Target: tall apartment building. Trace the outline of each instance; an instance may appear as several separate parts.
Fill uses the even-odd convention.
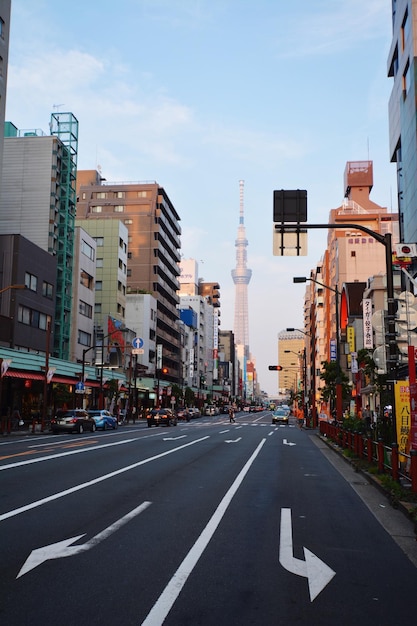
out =
[[[156,345],[161,345],[164,359],[169,361],[169,379],[178,383],[180,376],[180,340],[178,326],[179,282],[180,242],[181,229],[179,224],[180,218],[165,190],[156,183],[127,183],[107,182],[98,171],[87,170],[78,172],[77,183],[77,218],[89,222],[121,221],[127,229],[128,235],[127,270],[127,295],[146,292],[153,295],[157,302],[157,330]],[[152,355],[154,368],[156,367],[156,355]]]
[[[416,80],[417,0],[392,0],[392,42],[388,57],[388,76],[394,79],[389,104],[389,134],[390,156],[391,161],[396,163],[399,222],[400,228],[400,241],[410,243],[417,243],[417,214],[415,208],[417,204],[417,87]]]
[[[0,192],[0,231],[4,234],[21,234],[44,250],[57,257],[57,270],[55,298],[55,322],[53,332],[53,355],[62,359],[69,359],[72,303],[72,283],[75,207],[75,187],[78,137],[78,122],[72,113],[53,113],[51,117],[49,136],[39,129],[31,130],[18,130],[11,122],[6,123],[6,135],[4,141],[3,168],[3,180]]]
[[[11,4],[11,0],[0,0],[0,189],[1,187],[2,168],[3,156],[4,126],[6,102],[7,81],[8,63],[9,40],[10,28]]]

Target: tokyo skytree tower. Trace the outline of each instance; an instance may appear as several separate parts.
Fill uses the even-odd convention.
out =
[[[244,180],[239,180],[240,202],[240,211],[238,233],[235,241],[236,251],[236,268],[231,272],[235,287],[235,302],[234,327],[235,343],[244,345],[244,355],[249,357],[249,332],[247,287],[251,279],[252,271],[247,268],[247,254],[246,249],[248,245],[245,232],[244,219],[244,204],[243,200],[244,184]]]

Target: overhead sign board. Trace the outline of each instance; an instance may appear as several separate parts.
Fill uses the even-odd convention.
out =
[[[276,223],[284,223],[293,222],[298,223],[307,221],[307,191],[298,189],[294,190],[282,190],[274,190],[273,203],[273,221]]]

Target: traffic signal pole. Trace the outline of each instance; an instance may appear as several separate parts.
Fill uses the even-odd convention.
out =
[[[395,400],[394,387],[397,375],[397,347],[395,327],[395,307],[392,258],[392,233],[381,234],[362,225],[351,223],[344,223],[310,224],[304,223],[300,224],[275,222],[275,230],[279,232],[284,232],[287,230],[291,232],[298,229],[328,229],[355,229],[364,232],[372,237],[385,246],[386,274],[386,281],[388,329],[386,336],[388,343],[387,374],[387,383],[391,401],[393,421],[393,442],[397,444],[397,439],[395,417]]]

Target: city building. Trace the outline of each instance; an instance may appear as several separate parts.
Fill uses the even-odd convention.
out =
[[[7,87],[8,62],[9,46],[10,25],[11,7],[11,0],[0,0],[0,187],[1,189],[1,184],[3,157],[4,127]]]
[[[97,170],[84,170],[77,173],[77,219],[93,222],[120,221],[127,229],[128,237],[126,287],[126,294],[149,293],[155,297],[157,305],[156,335],[155,344],[162,346],[162,355],[168,369],[167,380],[177,383],[180,379],[180,337],[178,327],[178,310],[179,298],[177,294],[179,287],[180,239],[181,231],[179,223],[180,218],[165,190],[156,183],[122,183],[106,181]],[[158,368],[156,354],[149,354],[155,375]]]
[[[295,329],[290,331],[285,330],[278,332],[278,364],[283,370],[278,371],[278,388],[280,396],[287,396],[289,391],[296,393],[300,390],[305,382],[305,334],[299,330]]]
[[[4,141],[3,166],[3,180],[0,192],[0,232],[4,234],[20,234],[50,254],[57,257],[57,269],[55,299],[56,306],[53,333],[53,354],[58,358],[69,360],[72,304],[73,258],[75,207],[75,188],[78,134],[78,122],[72,113],[53,113],[51,117],[50,128],[51,134],[47,135],[39,129],[19,130],[10,122],[6,123],[6,135]]]
[[[50,332],[53,327],[55,311],[55,288],[57,259],[37,246],[29,240],[19,234],[7,235],[1,234],[0,239],[0,298],[0,345],[22,351],[43,354],[47,352]]]
[[[415,207],[417,203],[417,88],[416,79],[416,48],[417,0],[394,0],[392,4],[392,41],[388,57],[388,76],[393,79],[392,91],[389,101],[389,138],[390,160],[396,164],[397,176],[397,193],[399,218],[400,242],[417,243],[417,216]]]
[[[73,307],[70,342],[70,361],[83,362],[83,350],[93,346],[95,342],[95,324],[94,317],[96,277],[96,241],[84,230],[78,226],[74,232],[74,258],[72,296]]]

